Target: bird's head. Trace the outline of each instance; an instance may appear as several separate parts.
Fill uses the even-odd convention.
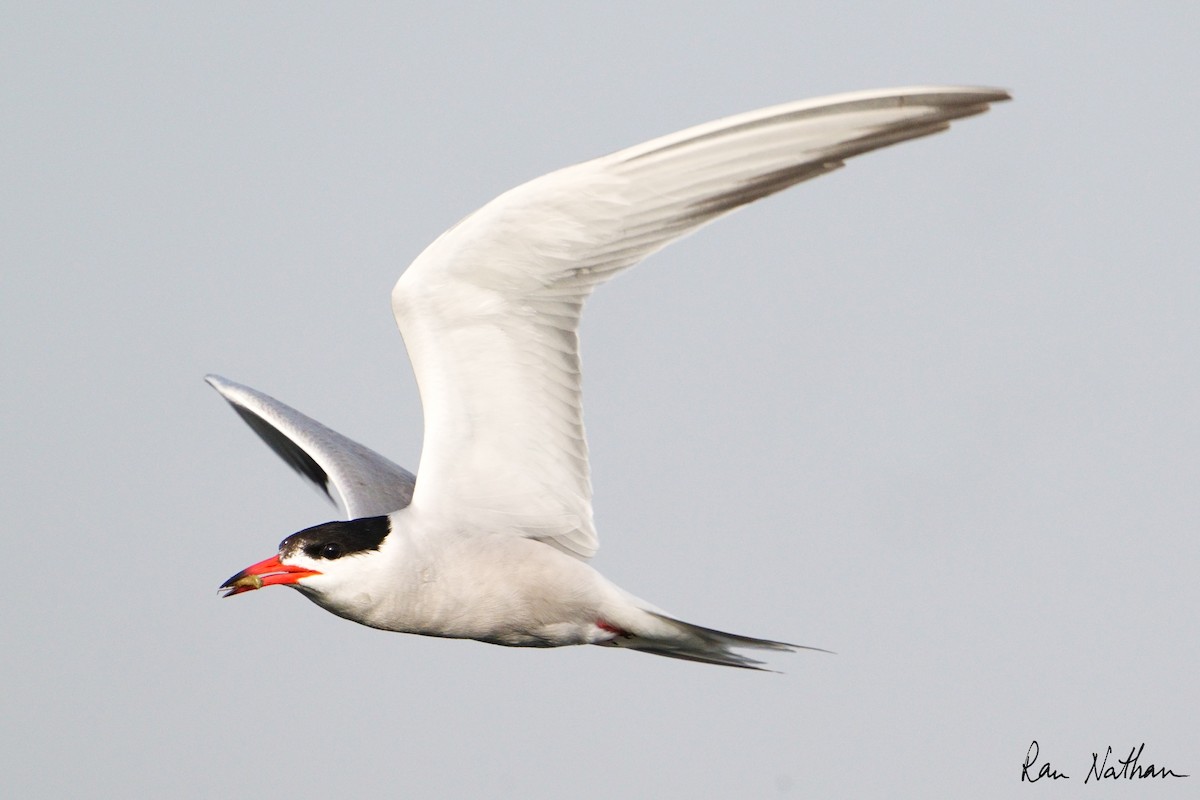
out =
[[[233,576],[221,585],[227,597],[275,584],[290,585],[319,602],[326,596],[351,587],[356,581],[356,574],[363,572],[363,559],[379,550],[391,527],[387,516],[324,523],[293,534],[283,540],[276,555],[250,566]]]

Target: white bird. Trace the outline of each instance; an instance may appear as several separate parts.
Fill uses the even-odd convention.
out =
[[[443,234],[404,271],[392,293],[392,306],[419,384],[426,428],[417,478],[396,464],[263,394],[213,375],[207,379],[264,440],[291,466],[340,501],[348,519],[301,530],[283,540],[276,555],[240,572],[221,585],[228,596],[273,584],[289,585],[334,614],[378,629],[518,646],[603,645],[716,664],[756,669],[761,662],[736,651],[740,648],[791,651],[800,646],[726,633],[685,623],[622,590],[585,563],[597,550],[581,399],[578,329],[582,306],[594,288],[671,242],[741,206],[837,168],[851,156],[944,130],[952,120],[981,113],[1009,96],[1003,90],[969,87],[916,87],[853,93],[784,104],[714,121],[536,178],[499,196]]]

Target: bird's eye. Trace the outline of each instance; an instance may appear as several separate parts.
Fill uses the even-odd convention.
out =
[[[338,559],[343,554],[343,549],[341,544],[335,542],[325,543],[321,550],[321,557],[328,560]]]

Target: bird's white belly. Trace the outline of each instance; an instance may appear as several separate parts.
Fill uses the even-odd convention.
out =
[[[468,638],[510,646],[545,647],[592,643],[612,638],[612,632],[599,624],[623,601],[623,594],[588,565],[539,542],[509,535],[451,537],[430,551],[413,557],[385,580],[363,582],[358,591],[348,593],[337,603],[328,602],[333,598],[313,598],[331,612],[375,628],[449,638]]]

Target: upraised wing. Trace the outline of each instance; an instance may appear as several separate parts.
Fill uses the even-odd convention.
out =
[[[410,505],[416,480],[411,473],[370,449],[336,432],[287,405],[263,393],[216,375],[210,375],[205,378],[229,403],[238,414],[273,451],[302,476],[311,482],[344,511],[348,519],[383,515]]]
[[[786,104],[715,121],[542,176],[505,193],[443,234],[415,260],[393,288],[392,306],[417,376],[425,416],[424,443],[412,508],[468,528],[500,530],[539,539],[585,559],[597,550],[582,409],[577,329],[583,302],[596,286],[674,240],[743,205],[835,169],[851,156],[946,129],[951,120],[980,113],[1009,95],[993,88],[916,87],[848,94]]]

